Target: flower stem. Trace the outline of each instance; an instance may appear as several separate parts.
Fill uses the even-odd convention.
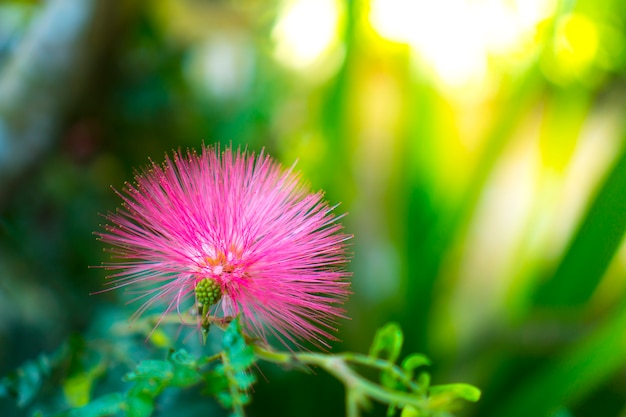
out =
[[[428,400],[415,393],[408,393],[392,389],[373,382],[362,376],[349,366],[350,362],[382,370],[389,370],[400,376],[402,372],[393,365],[381,360],[363,355],[347,354],[321,354],[305,352],[279,352],[266,349],[255,344],[254,351],[258,358],[270,362],[285,365],[301,364],[311,366],[319,366],[342,382],[346,389],[346,411],[348,417],[357,417],[359,404],[370,398],[389,405],[396,405],[402,407],[408,405],[421,409],[429,408]],[[416,391],[420,388],[409,381],[403,380],[404,384]]]

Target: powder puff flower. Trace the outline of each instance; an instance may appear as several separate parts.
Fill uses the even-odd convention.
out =
[[[135,185],[126,184],[120,195],[124,202],[121,209],[106,216],[109,223],[99,237],[113,247],[114,261],[104,265],[113,272],[113,288],[128,286],[134,289],[145,303],[137,310],[139,315],[156,302],[166,303],[165,313],[182,307],[189,300],[194,298],[200,316],[199,322],[205,331],[212,316],[240,316],[243,327],[249,333],[265,341],[270,333],[284,343],[288,341],[297,344],[303,340],[327,346],[325,339],[332,339],[333,322],[344,313],[339,306],[349,294],[348,274],[344,269],[347,260],[346,241],[350,236],[343,234],[331,207],[324,200],[321,192],[311,193],[291,169],[284,169],[262,152],[258,156],[245,152],[204,147],[201,154],[176,152],[161,165],[153,163],[135,175]]]

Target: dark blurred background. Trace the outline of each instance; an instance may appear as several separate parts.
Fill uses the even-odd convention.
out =
[[[353,292],[335,349],[365,352],[376,328],[388,321],[398,321],[406,333],[405,353],[420,351],[432,357],[434,383],[470,382],[483,389],[484,398],[459,414],[473,416],[626,416],[626,248],[622,242],[626,224],[626,4],[624,0],[353,0],[239,0],[64,0],[30,1],[0,1],[0,375],[6,374],[28,359],[53,350],[71,336],[113,325],[102,312],[114,310],[122,322],[133,312],[119,293],[90,294],[103,288],[105,271],[93,267],[109,258],[93,234],[119,201],[110,187],[121,188],[149,158],[159,162],[167,151],[218,143],[266,151],[286,165],[296,164],[315,189],[324,189],[328,200],[349,214],[343,223],[353,235]],[[342,385],[320,372],[315,376],[267,368],[256,387],[250,416],[344,416]],[[211,400],[190,394],[176,414],[181,417],[221,413]],[[0,404],[9,416],[26,414],[5,398]],[[156,414],[169,415],[167,403]]]

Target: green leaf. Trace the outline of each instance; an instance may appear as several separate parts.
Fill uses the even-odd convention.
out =
[[[229,408],[233,407],[233,396],[227,391],[223,391],[216,394],[216,397],[219,403],[225,408]]]
[[[479,400],[481,396],[481,391],[477,388],[471,385],[462,383],[456,383],[454,384],[449,384],[433,386],[430,388],[430,392],[431,396],[449,396],[452,398],[458,398],[473,402],[475,402]]]
[[[167,348],[171,347],[174,343],[173,342],[167,333],[160,328],[158,328],[153,330],[149,339],[151,344],[158,348]]]
[[[238,318],[231,322],[224,334],[222,342],[223,347],[222,364],[216,366],[214,372],[204,375],[207,387],[206,391],[214,393],[218,401],[226,408],[231,408],[234,414],[238,416],[243,415],[243,407],[251,401],[247,392],[255,381],[255,377],[249,372],[249,368],[256,360],[252,347],[247,345],[241,330],[241,326]]]
[[[182,348],[181,350],[171,352],[168,359],[173,365],[173,374],[171,377],[170,385],[180,387],[186,387],[197,384],[202,378],[197,366],[197,359]]]
[[[587,302],[604,276],[605,272],[623,240],[626,229],[626,192],[626,149],[624,149],[591,204],[577,232],[552,278],[539,287],[535,297],[536,304],[540,306],[578,306]]]
[[[412,380],[416,369],[423,366],[429,366],[431,363],[429,359],[425,355],[414,353],[406,357],[402,362],[402,367],[410,378]]]
[[[192,367],[196,366],[197,362],[196,358],[190,354],[184,349],[179,350],[170,352],[169,356],[169,360],[176,364],[181,365],[188,367]]]
[[[235,377],[235,381],[237,386],[240,390],[246,390],[250,388],[256,381],[255,376],[249,372],[241,371],[236,373]]]
[[[129,381],[136,381],[151,380],[158,390],[165,386],[189,387],[197,383],[203,378],[196,366],[197,360],[184,350],[180,350],[170,353],[167,361],[159,360],[145,360],[139,363],[133,371],[124,376],[124,380]]]
[[[205,373],[203,376],[205,382],[205,386],[203,392],[204,394],[217,396],[220,393],[228,390],[228,381],[226,375],[223,373],[223,368],[217,371]]]
[[[105,417],[114,415],[120,412],[124,408],[125,402],[124,396],[120,393],[114,393],[103,396],[80,408],[73,409],[53,416],[54,417]]]
[[[403,408],[401,413],[401,417],[418,417],[423,416],[423,413],[416,409],[415,407],[411,406],[407,406]]]
[[[231,322],[224,334],[222,342],[225,354],[228,355],[228,360],[232,368],[236,371],[247,370],[255,361],[255,355],[252,347],[247,345],[244,337],[241,332],[241,326],[239,320],[237,319]]]
[[[124,380],[129,381],[144,379],[150,379],[169,380],[173,378],[174,374],[174,366],[170,361],[156,360],[144,360],[139,363],[135,369],[135,370],[125,375]]]
[[[422,388],[427,388],[430,386],[431,378],[430,374],[426,372],[421,372],[418,376],[416,380],[419,386],[424,387]]]
[[[38,393],[42,385],[44,375],[41,369],[36,362],[28,361],[17,371],[17,387],[18,399],[17,404],[21,407],[29,403]]]
[[[377,330],[369,352],[369,356],[384,359],[390,362],[395,363],[400,354],[403,343],[403,334],[401,329],[398,324],[392,322],[387,324],[381,328]]]
[[[67,378],[63,384],[63,390],[66,400],[71,407],[79,407],[83,406],[89,402],[91,397],[92,389],[95,380],[102,376],[106,370],[106,366],[103,362],[99,361],[97,363],[93,364],[91,368],[84,371],[78,371]]]
[[[617,311],[589,335],[562,352],[541,368],[531,373],[518,383],[518,387],[493,410],[493,416],[521,417],[531,415],[547,415],[564,406],[571,407],[582,401],[626,367],[626,331],[626,302]]]
[[[18,407],[23,407],[30,403],[39,392],[43,384],[44,378],[50,375],[51,371],[66,359],[70,350],[66,342],[59,348],[50,354],[41,354],[34,360],[28,360],[20,367],[12,373],[4,378],[0,379],[0,397],[4,397],[10,395],[16,398]]]
[[[81,407],[88,403],[90,400],[94,377],[91,372],[81,372],[66,379],[63,385],[63,391],[66,401],[72,407]]]
[[[179,365],[174,367],[174,373],[172,378],[170,382],[170,385],[178,387],[186,387],[194,385],[199,382],[202,378],[199,372],[195,369],[194,369]]]
[[[152,413],[154,409],[154,397],[160,393],[160,389],[156,388],[156,384],[151,384],[150,381],[142,381],[129,390],[126,396],[126,417],[149,417]]]

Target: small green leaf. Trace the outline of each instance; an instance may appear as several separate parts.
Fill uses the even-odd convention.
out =
[[[403,343],[403,334],[398,324],[392,322],[387,324],[381,328],[377,330],[369,352],[369,356],[388,360],[390,362],[395,363],[400,354]]]
[[[67,403],[72,407],[81,407],[88,403],[90,399],[93,379],[89,372],[81,372],[66,379],[63,385],[63,390]]]
[[[412,406],[411,407],[410,405],[403,408],[401,413],[401,417],[418,417],[422,416],[422,413],[418,410]]]
[[[429,359],[425,356],[421,354],[413,353],[405,358],[402,362],[402,367],[410,377],[412,380],[416,369],[423,366],[429,366],[431,363]]]
[[[173,343],[171,339],[165,331],[160,328],[156,328],[152,333],[149,340],[155,347],[160,348],[167,348],[172,347]]]
[[[416,379],[417,384],[425,389],[429,388],[431,380],[430,374],[426,372],[421,372]]]
[[[456,383],[454,384],[449,384],[433,386],[430,389],[430,395],[435,396],[446,395],[451,397],[460,398],[468,401],[475,402],[479,400],[481,395],[481,391],[477,388],[471,385],[462,383]]]
[[[204,375],[207,383],[207,391],[213,392],[217,399],[224,407],[232,409],[235,416],[243,415],[243,407],[250,402],[250,398],[246,391],[250,389],[255,380],[254,376],[249,373],[249,367],[255,362],[256,358],[252,347],[247,345],[244,337],[241,331],[241,327],[238,319],[234,319],[229,325],[224,334],[222,344],[224,349],[221,356],[222,360],[222,364],[216,366],[213,373],[209,376]]]
[[[201,375],[197,370],[179,365],[174,367],[174,373],[172,378],[170,382],[170,385],[178,387],[188,387],[197,383],[201,380]]]
[[[19,368],[8,376],[0,380],[0,396],[6,396],[10,395],[16,398],[18,407],[23,407],[29,403],[37,394],[42,384],[42,379],[37,365],[32,361],[27,361]]]
[[[392,372],[388,370],[384,370],[381,372],[380,379],[381,385],[392,390],[402,390],[403,385],[398,378],[398,376]]]
[[[156,379],[145,379],[137,382],[131,389],[131,391],[140,392],[149,395],[154,398],[160,394],[164,388],[165,388],[169,385],[169,381],[167,381]]]
[[[230,365],[235,371],[246,370],[254,363],[256,358],[252,347],[247,345],[241,331],[241,326],[239,320],[237,319],[232,321],[226,330],[223,337],[222,344],[225,352],[228,356]]]
[[[129,390],[126,396],[126,417],[149,417],[154,410],[154,397],[158,394],[160,390],[150,389],[153,387],[147,386],[146,382],[141,382]]]
[[[246,348],[238,351],[230,351],[230,364],[234,370],[245,370],[249,368],[253,365],[256,359],[252,348],[246,345]]]
[[[223,371],[210,372],[204,373],[203,378],[205,382],[205,387],[203,393],[207,395],[216,395],[224,391],[228,390],[228,381],[225,375]]]
[[[173,362],[177,364],[189,367],[193,367],[196,366],[197,361],[195,357],[190,354],[184,349],[181,349],[176,351],[172,351],[169,355],[169,359]]]
[[[124,380],[127,381],[132,381],[142,379],[158,379],[163,381],[172,379],[174,375],[174,366],[171,362],[159,360],[144,360],[139,363],[135,369],[135,370],[125,375]]]
[[[224,391],[216,394],[216,397],[219,403],[225,408],[229,408],[233,407],[233,398],[229,392],[228,391]]]
[[[105,366],[101,361],[86,371],[81,371],[74,374],[67,378],[63,385],[63,390],[66,400],[71,407],[82,407],[90,401],[92,389],[95,380],[102,376],[106,370]]]
[[[255,376],[251,373],[243,371],[238,371],[234,376],[235,381],[237,386],[240,390],[246,390],[250,388],[256,381]]]
[[[170,377],[169,373],[167,379],[170,385],[180,387],[187,387],[196,384],[201,380],[201,376],[197,366],[197,359],[182,348],[181,350],[173,351],[169,354],[168,360],[172,366],[172,373]]]
[[[53,416],[54,417],[104,417],[116,415],[118,413],[122,410],[125,404],[124,397],[121,393],[113,393],[101,397],[94,400],[90,403],[80,408],[76,408]]]
[[[55,351],[49,354],[42,354],[35,359],[27,361],[19,368],[6,377],[0,379],[0,397],[12,396],[16,398],[18,407],[23,407],[32,401],[39,392],[43,384],[45,377],[49,376],[52,370],[65,360],[70,352],[68,344],[64,343]]]
[[[22,407],[29,403],[38,393],[42,385],[42,374],[40,369],[34,361],[28,361],[17,371],[18,381],[17,387],[18,389],[18,399],[17,403],[19,407]]]

